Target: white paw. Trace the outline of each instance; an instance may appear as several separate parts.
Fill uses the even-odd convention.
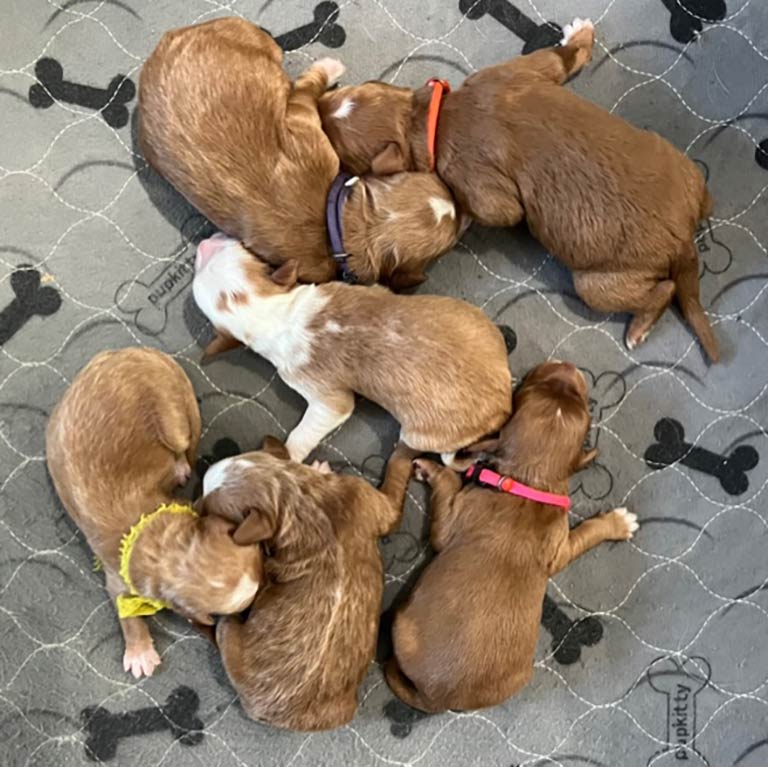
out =
[[[646,341],[650,331],[647,331],[638,337],[634,338],[628,335],[626,341],[626,345],[628,350],[632,351],[641,345]]]
[[[624,506],[613,510],[612,514],[614,515],[619,525],[620,531],[620,539],[628,540],[632,538],[634,533],[639,529],[639,524],[637,521],[637,515],[628,511]]]
[[[161,662],[161,660],[153,645],[150,644],[148,648],[145,644],[135,648],[126,647],[123,662],[124,671],[131,673],[137,680],[143,676],[151,677],[155,669]]]
[[[317,471],[322,474],[329,474],[334,473],[330,465],[327,461],[320,462],[316,460],[311,464],[311,468]]]
[[[584,29],[594,30],[594,26],[591,20],[578,18],[575,18],[571,23],[566,25],[563,29],[563,37],[561,40],[561,45],[566,45],[575,34],[581,30]]]
[[[324,70],[327,76],[327,88],[331,87],[337,83],[346,71],[346,67],[340,60],[328,57],[315,61],[313,66]]]

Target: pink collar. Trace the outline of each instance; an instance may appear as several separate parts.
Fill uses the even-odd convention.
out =
[[[543,504],[558,506],[567,511],[570,507],[570,500],[568,496],[550,493],[532,488],[509,477],[501,475],[487,468],[475,464],[467,470],[465,475],[468,479],[472,479],[479,484],[489,486],[501,491]]]

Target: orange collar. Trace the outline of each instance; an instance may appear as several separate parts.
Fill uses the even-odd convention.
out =
[[[426,84],[432,87],[432,92],[429,105],[427,117],[427,148],[429,168],[430,172],[434,171],[436,159],[436,138],[437,126],[441,107],[444,94],[449,93],[451,89],[449,83],[445,80],[435,78],[431,78]]]

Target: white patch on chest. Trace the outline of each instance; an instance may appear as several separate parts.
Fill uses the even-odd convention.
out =
[[[450,201],[437,197],[433,196],[429,198],[429,203],[437,222],[440,223],[443,217],[447,215],[452,219],[455,219],[456,213],[454,204]]]
[[[348,117],[353,110],[355,105],[351,98],[344,98],[338,108],[332,113],[332,117],[338,119],[344,119]]]

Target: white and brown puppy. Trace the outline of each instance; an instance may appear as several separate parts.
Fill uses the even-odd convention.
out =
[[[363,283],[383,281],[398,289],[423,281],[425,266],[453,246],[467,221],[457,215],[450,192],[434,173],[404,173],[384,179],[364,178],[352,186],[332,186],[339,172],[339,160],[321,126],[316,100],[345,72],[342,63],[333,59],[318,60],[293,83],[283,69],[283,53],[271,36],[243,18],[224,18],[167,32],[142,68],[139,90],[139,135],[142,151],[149,163],[210,220],[275,266],[296,257],[301,282],[321,282],[334,279],[339,269]],[[338,191],[338,202],[327,206],[332,188]],[[338,233],[340,242],[332,242],[328,226]]]
[[[401,423],[401,441],[415,450],[442,453],[450,463],[452,454],[499,429],[508,418],[512,408],[512,383],[503,336],[482,311],[466,302],[448,297],[395,295],[383,287],[353,286],[338,282],[319,285],[296,285],[296,262],[289,262],[274,271],[234,240],[219,237],[200,243],[193,286],[195,300],[219,333],[207,350],[210,354],[241,343],[274,363],[282,379],[308,401],[308,409],[285,443],[293,460],[302,461],[330,431],[341,425],[353,413],[356,392],[380,405]]]
[[[268,580],[255,599],[245,622],[233,615],[218,622],[215,638],[226,670],[248,715],[273,726],[299,730],[321,730],[342,726],[353,717],[357,706],[357,690],[374,656],[383,587],[383,569],[377,539],[392,532],[400,522],[413,453],[400,446],[390,457],[383,486],[378,491],[362,478],[331,473],[327,464],[313,468],[290,461],[284,445],[267,437],[261,451],[226,459],[211,467],[204,478],[204,509],[239,524],[234,540],[247,544],[265,541],[271,553],[265,565]]]
[[[260,548],[236,545],[231,535],[235,526],[220,517],[200,517],[185,504],[174,504],[174,489],[188,480],[200,437],[201,419],[191,383],[179,365],[168,356],[152,349],[128,349],[100,353],[79,373],[51,415],[46,434],[46,456],[51,477],[64,506],[103,565],[106,576],[106,587],[120,614],[133,614],[119,619],[125,642],[124,668],[136,677],[151,675],[160,661],[143,616],[167,606],[198,623],[213,624],[212,614],[237,613],[249,605],[258,589],[262,570]]]

